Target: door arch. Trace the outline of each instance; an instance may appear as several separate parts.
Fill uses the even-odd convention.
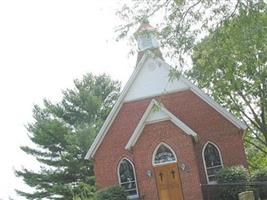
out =
[[[175,153],[170,146],[165,143],[160,143],[155,149],[152,158],[152,165],[154,166],[155,180],[156,178],[158,197],[159,195],[159,200],[183,200],[182,187],[179,170],[177,162],[177,158]]]
[[[162,142],[156,147],[153,153],[152,160],[152,165],[155,166],[160,165],[173,163],[177,163],[177,158],[175,153],[170,146],[165,143]]]

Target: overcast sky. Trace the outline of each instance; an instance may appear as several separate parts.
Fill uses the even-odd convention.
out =
[[[114,79],[121,80],[124,84],[134,68],[135,58],[127,57],[130,47],[124,42],[115,42],[114,27],[119,24],[119,20],[115,15],[115,10],[119,7],[118,0],[50,0],[0,0],[0,90],[1,94],[0,103],[0,121],[1,125],[0,152],[1,161],[0,168],[0,199],[7,200],[9,195],[15,199],[23,199],[15,196],[14,188],[24,189],[23,183],[14,176],[13,168],[27,167],[36,168],[36,161],[22,152],[19,147],[29,143],[24,125],[32,120],[32,109],[34,104],[41,104],[44,97],[54,101],[60,100],[62,89],[72,87],[74,78],[80,78],[84,73],[91,72],[98,74],[104,72],[110,74]]]

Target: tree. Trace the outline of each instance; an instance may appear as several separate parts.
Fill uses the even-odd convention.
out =
[[[246,150],[249,158],[250,166],[257,168],[267,163],[266,132],[266,42],[266,17],[267,4],[266,0],[156,0],[152,1],[136,0],[127,3],[122,7],[118,14],[124,22],[117,30],[119,34],[118,39],[126,37],[145,19],[150,19],[158,22],[158,33],[165,56],[177,65],[177,70],[172,70],[170,73],[171,78],[177,78],[186,67],[191,65],[190,58],[194,51],[193,62],[193,70],[187,74],[193,81],[212,95],[216,100],[238,116],[243,119],[249,128],[246,138]]]
[[[265,3],[260,6],[256,6],[248,8],[240,8],[239,15],[224,22],[219,28],[214,31],[194,48],[193,59],[193,68],[188,73],[189,77],[197,83],[201,87],[206,89],[219,103],[223,105],[236,115],[240,117],[248,125],[248,131],[245,138],[251,168],[259,168],[263,165],[267,166],[267,81],[267,7]]]
[[[123,21],[121,25],[117,27],[118,39],[124,38],[132,34],[132,31],[136,30],[137,28],[144,19],[149,19],[158,23],[158,31],[161,43],[161,46],[166,57],[172,58],[172,61],[179,67],[183,67],[188,64],[189,56],[191,56],[193,48],[203,37],[208,35],[212,31],[216,30],[223,22],[235,17],[239,15],[239,11],[241,7],[249,8],[254,7],[261,7],[265,4],[266,0],[155,0],[151,1],[147,0],[136,0],[126,2],[117,13],[118,15]]]
[[[87,74],[80,80],[74,80],[74,89],[68,89],[63,92],[62,100],[58,103],[53,103],[45,99],[43,107],[35,105],[33,111],[34,122],[27,125],[27,129],[33,145],[20,147],[24,152],[35,157],[41,165],[40,170],[36,172],[28,169],[17,170],[16,175],[22,178],[26,184],[36,190],[32,193],[17,190],[18,194],[29,199],[62,199],[66,200],[71,199],[77,194],[80,194],[84,185],[93,186],[86,190],[86,194],[94,193],[94,188],[93,167],[91,162],[84,160],[86,153],[103,122],[112,107],[118,96],[120,88],[120,84],[116,81],[112,81],[109,76],[105,75],[95,76],[91,74]]]

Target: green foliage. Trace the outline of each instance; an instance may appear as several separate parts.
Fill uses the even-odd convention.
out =
[[[123,22],[117,29],[118,35],[118,39],[124,38],[132,34],[144,19],[149,19],[150,21],[158,23],[158,31],[161,43],[161,47],[166,50],[164,55],[174,59],[172,61],[183,67],[188,59],[187,55],[191,55],[193,47],[205,36],[211,31],[215,30],[225,21],[239,15],[239,10],[241,7],[246,8],[256,7],[262,10],[266,9],[266,4],[264,4],[262,0],[209,0],[156,0],[150,1],[146,0],[124,1],[122,0],[123,4],[117,13]]]
[[[222,185],[219,190],[219,197],[223,200],[235,200],[240,192],[246,191],[246,182],[248,181],[249,175],[247,171],[244,167],[238,166],[234,166],[232,167],[224,168],[219,171],[216,177],[217,177],[218,184],[222,184]],[[239,183],[245,183],[242,185],[235,185],[235,183],[241,184]]]
[[[245,145],[246,149],[247,159],[248,159],[251,171],[253,171],[258,170],[267,166],[267,147],[265,146],[255,138],[251,139],[250,136],[250,133],[248,133],[249,135],[247,136],[246,137],[246,141]],[[263,150],[260,150],[256,147],[259,147]]]
[[[261,199],[266,199],[267,197],[267,168],[263,168],[263,169],[258,170],[253,173],[251,177],[251,181],[254,182],[264,182],[264,185],[260,186],[256,188],[258,191]]]
[[[267,11],[266,4],[262,2],[260,5],[238,9],[239,15],[230,19],[225,21],[220,27],[213,32],[194,48],[193,59],[193,68],[186,74],[202,88],[205,88],[208,93],[213,96],[216,101],[225,107],[245,122],[249,128],[245,138],[250,167],[255,169],[267,166],[267,108],[267,43],[267,33],[266,29],[267,19]]]
[[[248,181],[248,179],[249,175],[247,169],[242,166],[234,166],[232,167],[226,167],[220,170],[216,176],[217,178],[218,183],[229,183],[244,182]]]
[[[93,193],[94,189],[93,169],[92,162],[83,160],[96,135],[118,96],[120,88],[119,83],[112,80],[106,75],[95,76],[91,74],[87,74],[80,80],[74,80],[74,89],[66,89],[63,93],[62,100],[58,103],[53,103],[45,99],[43,107],[35,105],[33,111],[34,122],[28,124],[27,129],[33,145],[20,147],[24,152],[35,157],[41,165],[40,171],[33,171],[29,169],[23,169],[15,171],[17,176],[23,178],[24,182],[36,191],[32,193],[17,191],[18,194],[29,199],[58,199],[71,200],[77,194],[79,195],[84,184],[90,185],[89,190],[84,193]]]
[[[77,187],[75,192],[74,192],[75,194],[73,198],[73,200],[94,200],[95,198],[95,193],[96,191],[94,185],[87,184],[83,183],[81,183],[80,182],[79,187]]]
[[[194,66],[192,71],[187,75],[201,87],[205,89],[217,101],[243,120],[249,127],[245,138],[246,142],[246,149],[251,169],[255,170],[267,165],[267,98],[266,94],[267,88],[267,72],[266,61],[267,50],[266,46],[267,42],[267,33],[266,29],[267,19],[267,2],[262,0],[209,0],[205,1],[197,0],[158,0],[150,1],[136,0],[131,2],[127,1],[116,14],[124,21],[118,28],[119,39],[124,38],[132,34],[144,19],[148,19],[153,22],[158,22],[158,33],[161,42],[161,46],[166,57],[171,58],[173,63],[175,63],[182,68],[188,63],[189,57],[193,54],[193,58]],[[170,73],[171,77],[179,77],[180,73],[177,70]]]
[[[115,186],[111,187],[98,191],[96,195],[96,200],[127,200],[127,194],[124,190],[124,189],[118,186]]]
[[[117,13],[125,23],[118,27],[119,38],[124,38],[131,34],[131,30],[136,30],[140,23],[145,19],[158,22],[158,32],[165,57],[171,58],[173,63],[178,62],[176,66],[184,67],[188,63],[188,55],[193,55],[193,69],[187,75],[199,86],[204,89],[219,103],[235,114],[247,124],[248,130],[245,138],[246,144],[246,150],[249,161],[249,165],[252,170],[258,169],[267,165],[267,66],[266,62],[267,58],[267,33],[266,29],[267,19],[267,2],[262,0],[213,0],[202,1],[200,0],[158,0],[152,1],[134,0],[136,1],[126,2]],[[175,71],[170,72],[170,77],[179,77],[180,73]]]
[[[263,169],[258,170],[253,173],[251,177],[251,180],[256,182],[259,181],[267,181],[267,168],[263,168]]]

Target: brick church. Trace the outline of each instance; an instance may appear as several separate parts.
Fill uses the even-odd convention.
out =
[[[87,154],[85,159],[92,159],[94,163],[94,169],[97,188],[102,188],[120,184],[128,192],[128,199],[161,200],[203,200],[202,184],[216,184],[216,174],[222,167],[237,165],[246,165],[246,158],[242,138],[246,126],[183,76],[173,81],[169,81],[169,73],[172,68],[163,60],[159,49],[159,45],[153,32],[153,28],[147,23],[143,23],[138,30],[137,39],[139,51],[136,67],[113,108],[106,120]]]

